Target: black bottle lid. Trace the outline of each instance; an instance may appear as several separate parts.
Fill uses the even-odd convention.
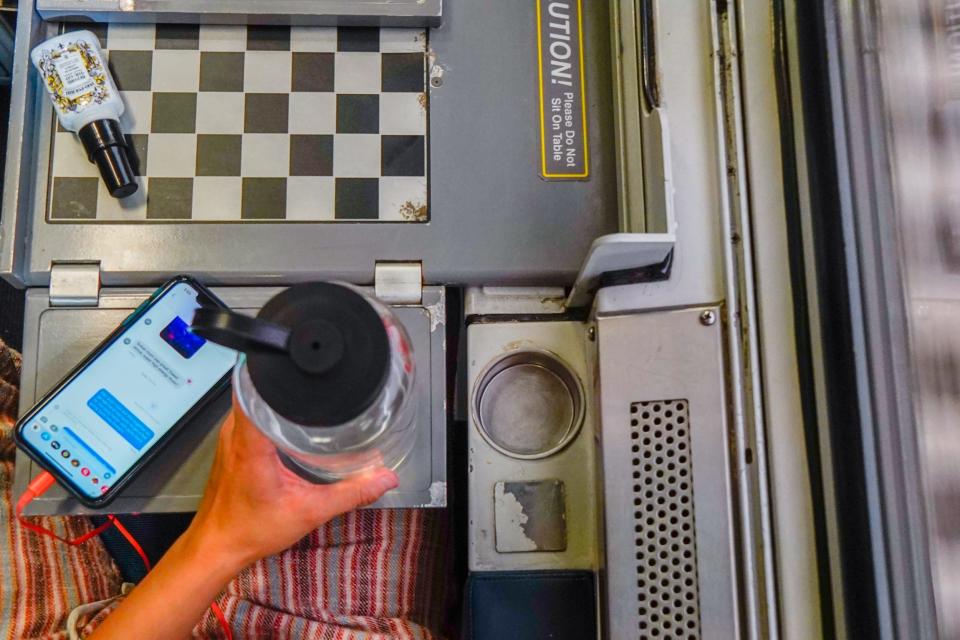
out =
[[[332,283],[311,283],[293,286],[271,299],[254,318],[218,308],[200,308],[194,315],[192,331],[212,341],[246,353],[248,373],[258,393],[274,411],[287,419],[304,426],[323,427],[339,425],[357,417],[374,402],[386,383],[390,364],[390,346],[385,327],[378,313],[362,295],[350,288]]]
[[[109,192],[115,198],[125,198],[135,193],[139,188],[130,159],[127,141],[117,120],[97,120],[86,125],[78,131],[78,135],[87,153],[89,161],[97,165]]]

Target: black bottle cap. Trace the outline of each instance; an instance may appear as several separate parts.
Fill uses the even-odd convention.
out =
[[[89,160],[97,165],[109,192],[114,198],[125,198],[135,193],[139,187],[131,164],[127,142],[118,121],[114,120],[97,120],[86,125],[78,131],[78,135],[87,153]]]
[[[330,283],[311,283],[293,286],[271,299],[254,319],[224,309],[202,308],[193,316],[192,331],[210,340],[247,353],[247,370],[258,393],[275,412],[298,424],[317,427],[336,426],[357,417],[375,401],[387,380],[390,363],[390,348],[385,326],[377,312],[363,296],[350,288]]]

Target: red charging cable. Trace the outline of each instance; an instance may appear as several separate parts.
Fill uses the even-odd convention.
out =
[[[39,534],[50,536],[68,545],[77,546],[98,535],[110,527],[112,523],[109,521],[87,533],[75,539],[67,539],[45,528],[27,521],[21,513],[31,501],[43,494],[55,483],[54,477],[49,472],[43,472],[32,480],[28,485],[26,490],[18,499],[15,509],[15,514],[22,527]]]
[[[49,472],[43,472],[33,479],[16,503],[15,512],[16,517],[21,526],[35,533],[51,537],[71,546],[78,546],[99,535],[111,526],[115,527],[137,553],[143,562],[147,572],[151,570],[152,566],[144,550],[127,528],[112,514],[108,515],[105,523],[81,536],[74,539],[67,539],[46,528],[28,521],[22,513],[29,503],[46,492],[55,483],[55,479]],[[210,607],[224,632],[227,640],[233,640],[232,632],[223,612],[217,603],[213,602]]]

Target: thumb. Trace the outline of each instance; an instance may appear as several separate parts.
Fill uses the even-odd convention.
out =
[[[315,503],[317,507],[316,518],[325,521],[342,514],[373,503],[380,499],[386,492],[399,486],[399,479],[393,471],[382,467],[376,470],[343,480],[334,484],[318,488],[318,499]]]

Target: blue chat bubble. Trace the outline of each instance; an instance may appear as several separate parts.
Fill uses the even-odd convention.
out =
[[[88,400],[87,405],[92,410],[130,444],[139,450],[150,441],[154,434],[149,428],[117,399],[105,389],[100,389],[95,395]]]

